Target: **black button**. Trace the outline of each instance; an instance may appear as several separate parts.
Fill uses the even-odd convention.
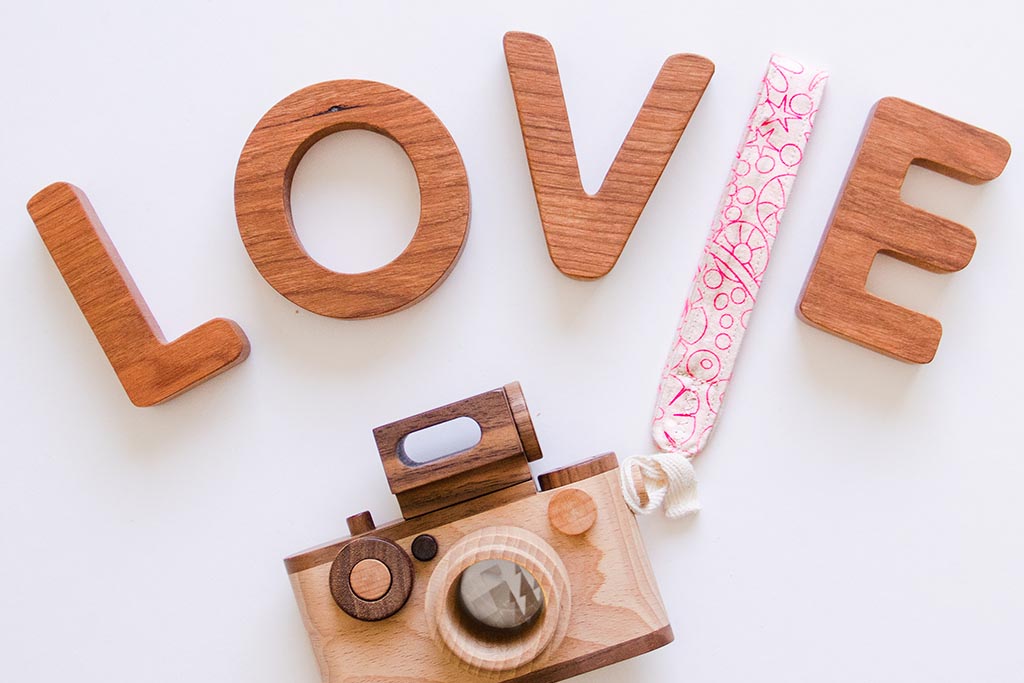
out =
[[[425,562],[434,559],[438,551],[438,544],[435,538],[428,534],[422,534],[415,538],[411,546],[411,550],[413,555],[417,560]]]

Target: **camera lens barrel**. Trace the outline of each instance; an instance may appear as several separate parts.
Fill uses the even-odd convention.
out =
[[[556,649],[567,633],[572,607],[571,585],[567,569],[556,551],[546,541],[526,529],[510,526],[483,527],[464,536],[445,553],[433,571],[426,589],[424,605],[429,629],[451,653],[477,674],[510,671],[531,662],[547,651]],[[488,588],[481,579],[491,580],[490,588],[498,588],[496,604],[470,604]],[[476,567],[481,575],[496,567],[501,567],[501,582],[493,577],[473,576]],[[506,607],[521,614],[509,619],[497,613]],[[463,585],[463,579],[468,577],[476,585]],[[531,600],[518,602],[528,594]],[[514,602],[504,601],[503,594]]]

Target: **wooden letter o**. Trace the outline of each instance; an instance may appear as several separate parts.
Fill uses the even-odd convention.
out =
[[[409,93],[375,81],[340,80],[316,84],[293,93],[271,108],[256,125],[242,150],[235,177],[235,209],[241,237],[255,266],[272,287],[297,305],[324,316],[354,319],[382,316],[416,303],[440,284],[454,266],[463,247],[469,223],[470,201],[467,175],[457,145],[439,118],[423,103]],[[411,242],[399,256],[384,266],[361,274],[337,273],[317,263],[303,248],[294,229],[290,206],[291,183],[302,156],[319,140],[331,134],[348,129],[365,129],[390,137],[406,151],[417,176],[421,205],[419,222]]]

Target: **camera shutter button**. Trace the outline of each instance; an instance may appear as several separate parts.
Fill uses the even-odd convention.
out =
[[[432,560],[436,557],[438,550],[438,543],[434,536],[427,534],[421,534],[414,539],[411,545],[411,550],[414,557],[421,562],[428,562]]]

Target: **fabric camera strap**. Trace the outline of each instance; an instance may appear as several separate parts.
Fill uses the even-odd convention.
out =
[[[677,518],[700,510],[691,459],[703,450],[714,427],[769,260],[770,253],[810,135],[828,77],[826,72],[810,69],[781,55],[772,55],[707,240],[661,377],[652,429],[659,453],[626,458],[621,469],[623,492],[628,505],[637,513],[649,513],[663,506],[668,517]]]

